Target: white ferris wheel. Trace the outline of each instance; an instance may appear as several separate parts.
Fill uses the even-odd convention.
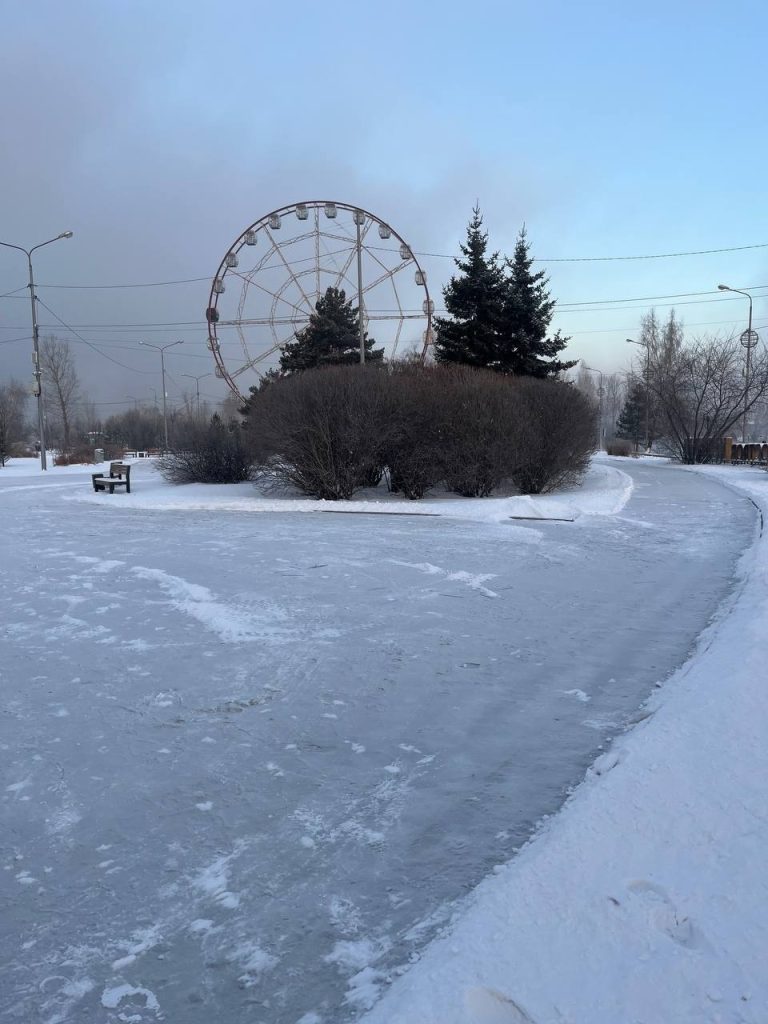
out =
[[[408,349],[424,358],[432,341],[433,302],[429,294],[426,275],[409,245],[387,222],[358,206],[332,201],[307,201],[286,206],[265,215],[243,231],[225,253],[212,282],[207,310],[208,344],[214,358],[216,375],[225,380],[234,394],[243,400],[269,360],[307,324],[319,298],[331,287],[340,288],[359,310],[361,334],[366,331],[389,358]]]

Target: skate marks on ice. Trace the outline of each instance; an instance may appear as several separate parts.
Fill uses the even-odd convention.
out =
[[[140,579],[155,583],[170,599],[171,607],[194,619],[207,629],[213,632],[225,643],[263,642],[270,641],[274,643],[289,642],[296,638],[296,630],[289,625],[290,619],[288,612],[271,602],[264,602],[258,614],[219,599],[208,588],[157,569],[135,566],[129,571]]]
[[[467,990],[464,997],[464,1006],[467,1016],[467,1024],[536,1024],[533,1018],[528,1015],[514,1000],[493,989],[479,987]]]
[[[473,574],[463,570],[451,570],[426,562],[412,563],[395,559],[388,559],[389,563],[413,569],[428,576],[433,576],[447,582],[457,582],[489,598],[498,598],[499,594],[483,585],[488,581],[497,577],[496,573]]]

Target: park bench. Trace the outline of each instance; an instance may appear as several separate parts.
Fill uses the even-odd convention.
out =
[[[126,493],[130,493],[130,465],[117,462],[110,463],[109,476],[100,473],[92,474],[92,478],[94,491],[104,491],[109,490],[110,495],[114,493],[116,487],[125,487]]]

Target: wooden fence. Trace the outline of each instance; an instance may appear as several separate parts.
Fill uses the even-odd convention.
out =
[[[768,465],[768,441],[758,442],[736,442],[730,437],[725,437],[723,441],[723,461],[727,462],[754,465]]]

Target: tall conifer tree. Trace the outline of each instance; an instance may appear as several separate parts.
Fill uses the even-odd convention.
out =
[[[534,272],[526,231],[524,226],[518,236],[513,257],[506,260],[507,276],[505,299],[496,364],[492,367],[503,372],[540,377],[551,377],[576,365],[576,361],[561,361],[556,358],[570,339],[562,336],[559,330],[551,337],[547,337],[556,304],[549,291],[549,281],[545,271]]]
[[[460,274],[452,276],[443,293],[446,310],[450,317],[435,317],[436,335],[434,345],[435,359],[442,363],[458,363],[479,367],[491,366],[498,343],[499,327],[504,306],[505,282],[497,253],[487,254],[488,235],[483,229],[483,220],[477,205],[467,228],[466,243],[461,245],[462,258],[457,258],[455,262]]]

